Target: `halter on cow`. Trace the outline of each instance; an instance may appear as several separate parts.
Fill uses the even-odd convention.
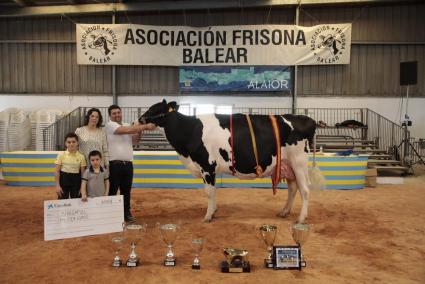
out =
[[[193,116],[187,116],[177,112],[178,106],[175,101],[168,103],[164,100],[152,106],[138,119],[140,123],[153,123],[164,130],[167,139],[179,155],[180,160],[191,172],[195,176],[203,179],[205,191],[208,197],[208,209],[203,221],[210,221],[216,210],[216,175],[220,173],[232,174],[241,179],[250,179],[275,175],[277,151],[276,146],[276,136],[272,126],[273,120],[280,133],[280,153],[282,165],[281,169],[282,177],[287,177],[288,191],[288,199],[285,206],[278,216],[285,217],[289,214],[298,188],[302,198],[302,208],[297,222],[303,223],[308,213],[309,188],[310,180],[308,174],[308,155],[306,151],[312,143],[315,134],[316,124],[311,118],[301,115],[276,115],[271,118],[267,115],[249,115],[249,119],[243,114],[224,115],[216,114]],[[284,174],[290,170],[295,177],[295,180]],[[254,152],[254,140],[256,144],[256,156]],[[263,170],[258,172],[258,166]],[[255,139],[251,139],[254,132]]]

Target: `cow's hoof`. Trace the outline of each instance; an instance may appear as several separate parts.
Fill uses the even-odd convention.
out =
[[[299,219],[301,218],[297,219],[298,224],[304,224],[305,220],[305,218]]]
[[[203,220],[204,223],[210,223],[212,218],[211,217],[209,218],[205,217]]]
[[[217,212],[217,208],[215,208],[212,214],[212,216],[213,218],[216,212]]]
[[[276,215],[277,217],[286,218],[289,214],[289,212],[282,212],[284,211],[280,212],[277,214]]]

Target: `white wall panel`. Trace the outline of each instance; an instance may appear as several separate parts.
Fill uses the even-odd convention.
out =
[[[291,100],[287,97],[267,97],[260,99],[258,97],[210,96],[185,96],[173,95],[171,96],[121,96],[118,102],[120,106],[127,107],[147,107],[155,103],[159,102],[164,98],[169,101],[174,100],[181,104],[212,104],[219,105],[228,104],[240,107],[286,108],[291,108]],[[394,122],[398,122],[404,117],[406,104],[406,100],[401,98],[381,98],[365,97],[361,98],[353,97],[330,97],[326,96],[321,98],[305,97],[298,99],[299,108],[369,108],[389,119]],[[24,96],[4,95],[0,97],[0,111],[9,107],[17,107],[31,110],[45,108],[56,108],[64,110],[71,110],[81,106],[89,106],[106,107],[112,104],[112,97],[108,96],[54,96],[56,97],[48,96],[41,99],[38,95],[30,96]],[[413,122],[413,126],[411,127],[412,135],[418,137],[425,137],[425,113],[423,110],[425,107],[425,98],[409,98],[408,114]]]

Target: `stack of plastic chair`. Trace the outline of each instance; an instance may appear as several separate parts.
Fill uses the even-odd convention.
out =
[[[38,111],[32,111],[30,115],[31,129],[31,144],[30,149],[32,150],[36,150],[36,141],[37,125],[37,121]]]
[[[63,113],[61,110],[49,109],[45,110],[43,109],[32,112],[31,117],[31,149],[35,150],[40,151],[44,150],[44,146],[43,144],[44,140],[43,135],[43,130],[52,124],[58,119],[62,117]]]
[[[10,116],[9,119],[9,126],[7,130],[8,151],[28,150],[30,146],[31,142],[31,126],[29,117],[24,110],[15,108],[10,108],[9,111]]]
[[[9,114],[8,110],[5,110],[0,112],[0,152],[3,152],[8,151],[7,135],[7,131],[9,124]]]

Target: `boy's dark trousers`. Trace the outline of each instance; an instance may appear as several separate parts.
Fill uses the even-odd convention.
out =
[[[114,160],[109,162],[109,178],[110,184],[109,195],[112,196],[117,194],[118,188],[120,189],[120,193],[124,198],[124,216],[131,216],[130,209],[131,190],[133,178],[133,163],[130,161],[126,161]]]
[[[62,194],[59,198],[60,199],[79,198],[80,196],[81,178],[81,174],[79,173],[70,173],[62,172],[61,170],[60,175],[59,182],[63,193]]]

